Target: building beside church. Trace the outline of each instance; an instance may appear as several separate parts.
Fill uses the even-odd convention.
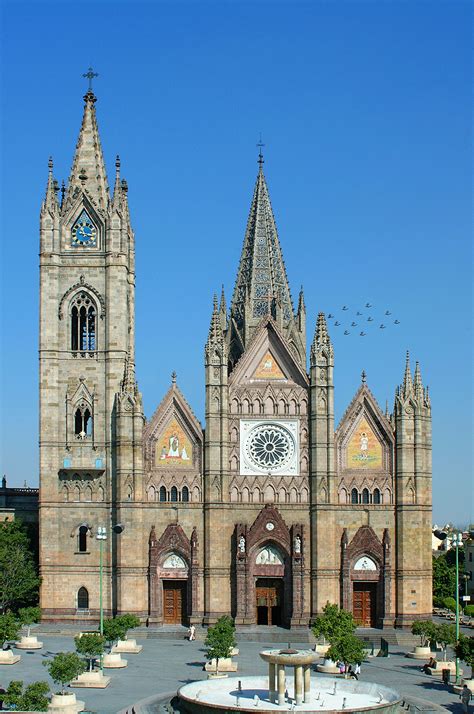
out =
[[[153,626],[176,623],[210,624],[223,614],[232,614],[238,626],[264,625],[307,626],[330,600],[351,611],[361,626],[398,627],[431,614],[431,408],[418,363],[412,378],[408,355],[401,385],[396,389],[393,413],[382,413],[364,377],[337,428],[334,422],[334,352],[324,314],[319,312],[309,355],[306,351],[306,310],[302,291],[294,310],[261,157],[235,285],[228,310],[224,294],[214,302],[205,349],[205,427],[199,423],[173,375],[169,389],[151,418],[146,421],[135,375],[135,244],[127,198],[127,182],[121,178],[118,157],[113,192],[109,188],[96,118],[96,97],[89,89],[69,180],[60,195],[51,160],[40,220],[40,531],[41,605],[45,619],[98,620],[100,540],[96,538],[99,525],[108,528],[103,546],[103,600],[106,616],[131,611]],[[117,522],[126,526],[120,535],[112,530]]]

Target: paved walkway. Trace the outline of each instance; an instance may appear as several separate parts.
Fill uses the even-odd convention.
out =
[[[143,649],[139,655],[122,655],[129,663],[126,669],[105,671],[113,679],[106,690],[75,689],[78,699],[85,701],[88,711],[100,714],[115,714],[139,701],[160,693],[175,692],[182,684],[207,677],[202,668],[204,657],[203,642],[189,642],[183,639],[166,640],[152,639],[142,639]],[[447,690],[443,684],[420,672],[421,662],[404,657],[404,649],[393,646],[390,658],[374,658],[363,664],[361,678],[388,686],[399,691],[402,696],[420,698],[445,707],[452,712],[462,712],[458,697]],[[44,645],[42,650],[29,653],[23,652],[21,661],[17,665],[0,667],[0,685],[6,687],[11,679],[22,680],[26,683],[39,680],[49,681],[51,689],[56,688],[42,664],[60,651],[74,651],[73,637],[41,635]],[[266,646],[263,642],[240,642],[240,655],[236,658],[239,666],[237,676],[266,674],[268,666],[258,657],[258,652]],[[307,647],[307,643],[292,642],[293,646]]]

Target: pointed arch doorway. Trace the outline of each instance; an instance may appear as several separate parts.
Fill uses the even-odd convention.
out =
[[[256,578],[256,623],[259,625],[278,626],[282,626],[282,615],[284,611],[284,587],[283,578]]]

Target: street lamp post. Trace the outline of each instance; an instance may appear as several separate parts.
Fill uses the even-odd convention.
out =
[[[459,547],[463,545],[462,538],[462,533],[454,533],[453,542],[455,549],[456,561],[455,559],[456,567],[456,591],[455,595],[456,611],[456,644],[459,640],[460,629],[459,624]],[[455,660],[456,669],[455,676],[455,684],[459,684],[459,659],[456,655]]]
[[[103,564],[103,543],[107,538],[107,532],[105,526],[98,526],[97,531],[97,540],[99,540],[99,600],[100,620],[99,631],[102,636],[103,634]]]

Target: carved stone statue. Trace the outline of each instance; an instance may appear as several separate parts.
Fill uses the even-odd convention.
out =
[[[294,540],[294,550],[295,554],[300,554],[301,552],[301,538],[299,534],[297,534]]]
[[[242,534],[239,539],[238,548],[240,553],[245,553],[246,545],[245,538]]]

